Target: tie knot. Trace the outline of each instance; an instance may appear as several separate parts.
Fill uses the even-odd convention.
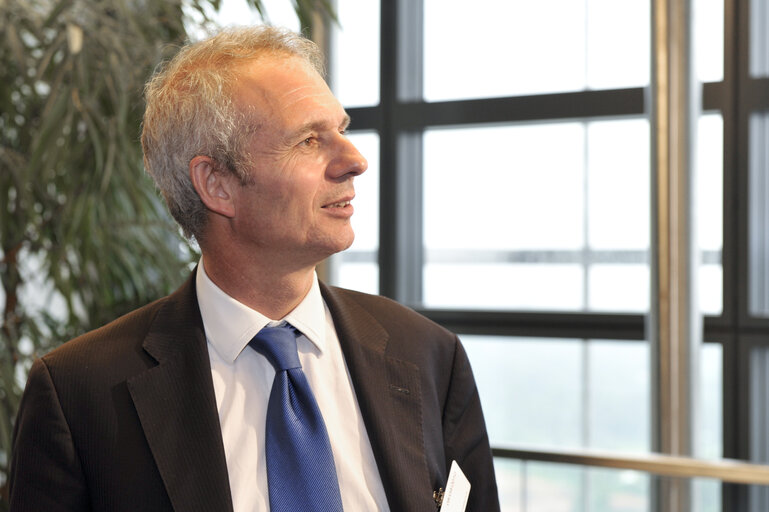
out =
[[[294,368],[301,368],[301,364],[298,357],[296,340],[297,332],[293,326],[286,324],[287,325],[276,327],[266,327],[259,331],[249,343],[249,346],[266,357],[276,371],[286,370]]]

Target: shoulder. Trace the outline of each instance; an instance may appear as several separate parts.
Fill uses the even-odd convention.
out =
[[[442,337],[455,338],[454,334],[438,324],[412,309],[389,298],[337,287],[322,285],[323,295],[333,312],[335,308],[344,309],[352,314],[364,312],[383,326],[391,333],[407,332],[412,334],[416,332],[432,337]]]
[[[46,366],[54,381],[74,375],[87,381],[90,376],[109,379],[111,373],[115,378],[121,373],[119,369],[128,366],[134,366],[134,362],[141,362],[140,367],[146,367],[147,357],[143,355],[142,344],[157,314],[161,310],[166,299],[161,299],[131,312],[101,327],[70,340],[40,358],[41,362]]]
[[[128,313],[103,326],[81,335],[63,344],[40,358],[53,375],[75,373],[80,376],[102,376],[107,379],[124,377],[128,373],[151,366],[155,361],[144,350],[143,345],[148,336],[163,326],[167,332],[179,328],[183,321],[190,322],[191,312],[197,311],[194,289],[189,280],[173,294],[162,298]]]
[[[457,352],[462,350],[457,336],[443,327],[408,307],[387,298],[334,287],[322,286],[323,295],[331,312],[337,332],[351,343],[372,343],[371,340],[380,340],[382,349],[387,357],[397,360],[411,363],[426,370],[444,372],[452,365]]]

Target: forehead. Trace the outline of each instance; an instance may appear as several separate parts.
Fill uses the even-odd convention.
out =
[[[236,71],[236,82],[233,88],[233,98],[238,106],[256,110],[257,114],[274,115],[288,115],[306,110],[329,109],[335,110],[341,107],[323,79],[313,66],[300,57],[281,54],[269,54],[243,64]]]

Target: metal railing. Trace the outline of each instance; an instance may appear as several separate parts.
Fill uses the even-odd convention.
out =
[[[698,478],[710,478],[732,483],[762,485],[769,485],[769,466],[728,459],[708,460],[658,454],[622,454],[585,450],[558,450],[522,448],[492,448],[494,457],[519,460],[571,464],[585,466],[635,470],[670,477]]]

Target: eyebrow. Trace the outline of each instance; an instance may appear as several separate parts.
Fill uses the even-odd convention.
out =
[[[310,121],[291,132],[289,138],[292,139],[298,138],[308,132],[314,131],[319,132],[327,128],[327,125],[325,121]],[[349,115],[346,113],[343,119],[339,126],[344,130],[350,125],[351,119]]]

